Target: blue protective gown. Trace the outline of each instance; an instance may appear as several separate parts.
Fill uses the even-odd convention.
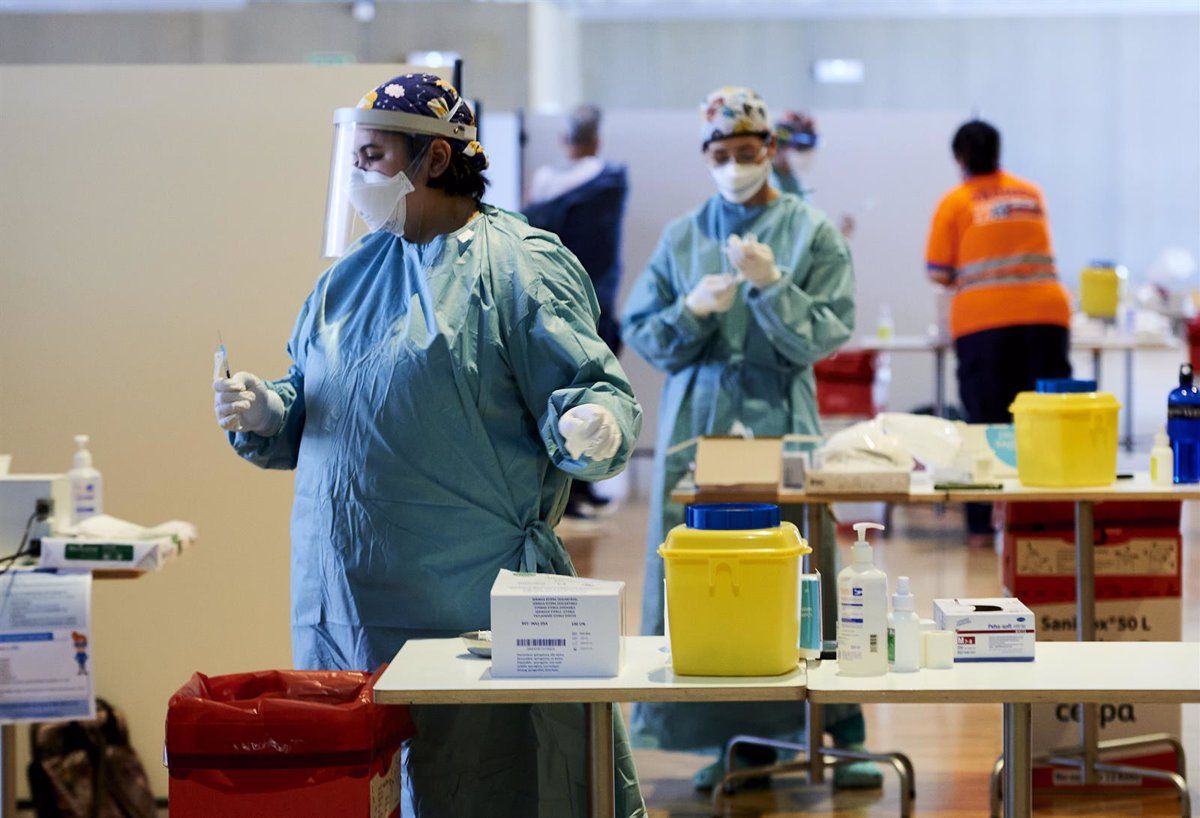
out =
[[[812,366],[850,339],[854,325],[854,281],[850,253],[841,235],[823,214],[794,195],[784,193],[765,206],[743,207],[715,195],[696,210],[668,225],[649,264],[635,284],[623,311],[624,340],[650,363],[667,374],[659,415],[643,600],[642,633],[663,634],[663,563],[656,550],[672,527],[683,523],[684,507],[669,500],[670,491],[686,474],[695,449],[687,448],[668,456],[665,449],[699,436],[727,434],[737,420],[758,436],[819,433]],[[703,750],[723,747],[730,737],[743,733],[765,737],[798,738],[804,726],[803,704],[656,704],[635,706],[633,728],[638,744],[676,750]],[[732,233],[752,234],[771,247],[783,276],[778,283],[761,291],[744,282],[732,308],[723,314],[698,319],[684,306],[684,299],[704,275],[734,271],[723,250]],[[861,741],[861,710],[831,707],[826,710],[830,733],[842,719],[856,721],[844,739]],[[830,535],[821,547],[833,550],[832,525],[823,527]]]
[[[418,246],[386,233],[374,233],[321,276],[299,315],[288,349],[293,362],[287,377],[271,383],[287,409],[283,428],[274,436],[230,435],[236,451],[257,466],[296,470],[292,529],[292,614],[294,663],[300,669],[372,669],[390,660],[409,638],[448,637],[489,625],[489,590],[500,569],[574,574],[573,566],[553,530],[563,511],[571,478],[602,479],[621,471],[640,430],[640,410],[621,367],[596,333],[598,306],[587,275],[558,239],[509,213],[484,205],[481,214],[457,232]],[[417,731],[407,753],[412,799],[420,818],[558,818],[585,815],[584,718],[581,706],[481,706],[412,708]],[[557,427],[563,412],[582,404],[598,404],[612,411],[624,436],[620,451],[609,461],[573,460]],[[622,724],[618,723],[618,816],[642,816],[644,809]]]

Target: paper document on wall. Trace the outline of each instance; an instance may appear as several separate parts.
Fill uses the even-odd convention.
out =
[[[47,721],[91,718],[95,715],[90,620],[91,573],[87,572],[62,572],[16,569],[0,576],[0,721]]]

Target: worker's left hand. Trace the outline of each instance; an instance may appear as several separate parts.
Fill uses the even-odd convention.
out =
[[[610,459],[617,453],[622,441],[622,434],[614,416],[607,408],[594,404],[584,404],[568,410],[560,419],[558,426],[559,432],[563,435],[567,452],[572,458],[577,460],[585,456],[594,461],[602,461]]]
[[[752,286],[761,289],[769,286],[779,281],[782,275],[775,263],[774,253],[769,246],[757,241],[756,234],[747,234],[744,238],[733,233],[728,239],[726,253],[730,262]]]

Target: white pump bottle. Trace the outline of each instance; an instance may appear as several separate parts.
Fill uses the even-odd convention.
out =
[[[838,574],[838,595],[837,652],[839,673],[848,676],[873,676],[886,674],[888,667],[887,644],[887,616],[888,598],[887,575],[873,564],[873,550],[867,539],[867,531],[871,529],[884,530],[884,526],[877,523],[861,522],[853,525],[858,537],[852,548],[852,562]]]
[[[73,461],[73,467],[68,473],[71,495],[70,524],[74,525],[86,518],[103,513],[103,480],[99,471],[94,468],[92,455],[87,446],[90,438],[86,435],[76,435],[74,439],[77,446]]]

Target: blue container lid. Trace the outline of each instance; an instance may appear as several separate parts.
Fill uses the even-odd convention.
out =
[[[763,503],[731,503],[729,504],[700,504],[688,506],[686,510],[686,524],[689,528],[703,530],[752,530],[777,527],[782,523],[779,505]]]
[[[1064,393],[1087,393],[1097,391],[1098,386],[1096,380],[1071,379],[1039,379],[1036,383],[1036,392],[1041,393],[1057,394]]]

